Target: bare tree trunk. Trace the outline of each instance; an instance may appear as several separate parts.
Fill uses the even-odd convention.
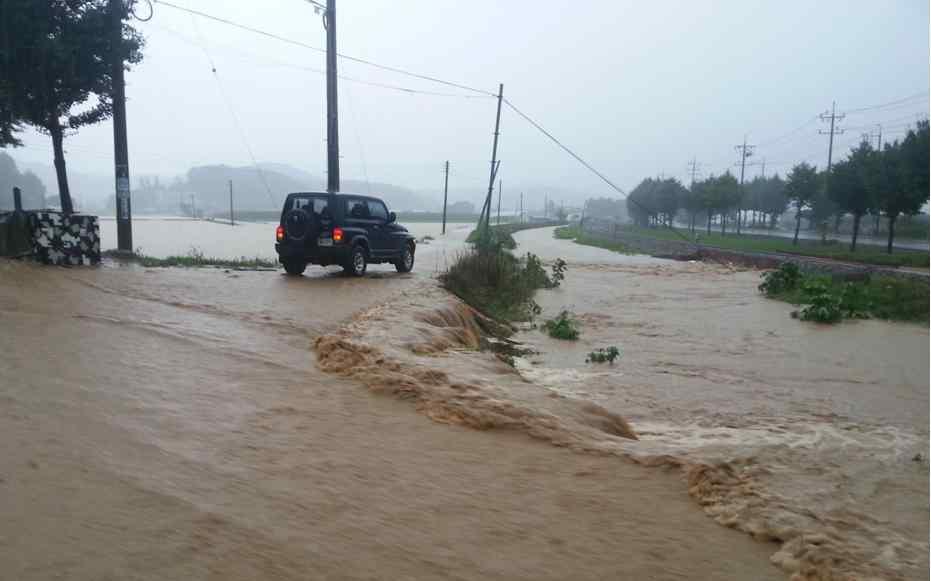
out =
[[[892,254],[893,252],[893,248],[894,234],[895,224],[898,214],[890,214],[888,218],[889,218],[889,227],[887,247],[887,253]]]
[[[712,214],[709,209],[707,213],[707,234],[709,237],[711,233],[712,223]]]
[[[726,213],[722,212],[721,215],[721,234],[725,236],[726,230]]]
[[[69,188],[63,150],[63,130],[56,118],[54,123],[49,129],[53,141],[54,163],[58,185],[62,211],[67,214],[73,213],[73,205]]]
[[[878,237],[880,234],[881,215],[877,214],[874,218],[873,232],[873,236]]]
[[[856,244],[860,226],[862,215],[854,213],[854,218],[852,238],[851,245],[851,252],[855,252],[856,248]]]
[[[798,245],[798,240],[801,221],[801,210],[799,209],[796,216],[796,226],[793,241],[793,245]]]

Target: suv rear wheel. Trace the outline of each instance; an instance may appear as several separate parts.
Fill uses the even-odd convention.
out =
[[[409,243],[406,243],[399,259],[395,262],[396,270],[400,273],[407,273],[412,270],[414,263],[414,251],[413,244]]]
[[[360,244],[356,244],[352,247],[348,263],[343,266],[346,273],[359,278],[365,274],[367,267],[367,261],[365,248]]]
[[[285,270],[289,275],[296,276],[302,275],[306,267],[306,263],[302,261],[296,260],[286,260],[283,264]]]

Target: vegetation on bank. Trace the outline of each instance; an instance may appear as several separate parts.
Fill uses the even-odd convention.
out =
[[[825,323],[835,323],[845,319],[858,319],[873,318],[902,321],[927,322],[929,317],[929,291],[928,282],[917,279],[879,276],[853,281],[838,280],[830,276],[802,273],[795,264],[785,263],[778,269],[763,273],[759,290],[767,297],[788,302],[802,308],[792,315],[803,320]]]
[[[520,258],[506,251],[485,249],[476,247],[469,250],[459,256],[446,273],[441,276],[441,282],[445,288],[481,312],[499,321],[511,322],[531,320],[542,311],[533,298],[535,291],[541,288],[554,288],[556,284],[547,273],[538,257],[530,253]]]
[[[578,244],[601,248],[623,254],[639,254],[639,252],[620,242],[612,241],[595,237],[587,234],[583,234],[577,225],[559,227],[554,230],[554,237],[558,239],[572,240]]]
[[[116,250],[103,251],[102,256],[116,259],[133,261],[145,267],[213,267],[245,270],[266,269],[274,269],[278,267],[275,262],[257,257],[253,258],[242,257],[238,259],[225,259],[205,256],[199,249],[192,248],[187,255],[173,255],[163,258],[158,258],[146,255],[138,251],[128,255]]]
[[[847,246],[836,242],[825,244],[815,240],[799,240],[798,246],[793,244],[791,239],[771,236],[722,234],[714,232],[710,235],[699,233],[693,237],[686,233],[668,228],[653,228],[630,225],[625,225],[618,228],[619,233],[649,238],[677,241],[682,241],[684,236],[701,244],[725,249],[755,252],[792,254],[882,266],[927,268],[929,264],[929,252],[923,251],[903,250],[896,254],[888,254],[880,247],[859,246],[857,252],[851,252]],[[629,252],[622,243],[599,239],[587,234],[580,234],[577,226],[556,229],[556,238],[574,239],[578,243],[605,248],[622,252]]]

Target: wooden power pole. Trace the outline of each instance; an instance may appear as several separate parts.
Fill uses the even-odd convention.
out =
[[[131,202],[125,98],[124,57],[120,49],[123,45],[122,33],[124,5],[122,0],[109,0],[108,6],[110,14],[111,40],[111,68],[112,84],[111,93],[114,141],[115,193],[117,229],[117,245],[119,251],[129,253],[133,252],[131,212]]]
[[[448,192],[449,162],[448,159],[445,164],[444,194],[443,208],[442,221],[442,234],[445,235],[446,231],[447,210]]]

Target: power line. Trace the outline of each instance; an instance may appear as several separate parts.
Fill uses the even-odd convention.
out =
[[[285,43],[301,47],[306,49],[325,54],[327,50],[298,41],[230,20],[168,2],[164,0],[152,0],[154,3],[185,12],[197,16],[218,22]],[[493,93],[480,89],[399,68],[380,64],[358,57],[337,53],[340,58],[391,72],[408,76],[489,96],[498,97]]]
[[[925,90],[913,95],[885,103],[859,108],[849,109],[843,112],[845,114],[849,114],[881,109],[891,107],[912,101],[922,97],[927,98],[929,91]]]
[[[217,73],[215,63],[206,46],[206,42],[201,47],[211,66],[212,73],[216,81],[220,93],[234,122],[236,128],[252,162],[264,186],[268,196],[273,206],[280,205],[276,201],[263,171],[259,165],[237,114],[228,95],[225,90],[221,80]],[[192,15],[192,21],[194,25],[196,33],[200,36],[200,32],[196,22]]]

